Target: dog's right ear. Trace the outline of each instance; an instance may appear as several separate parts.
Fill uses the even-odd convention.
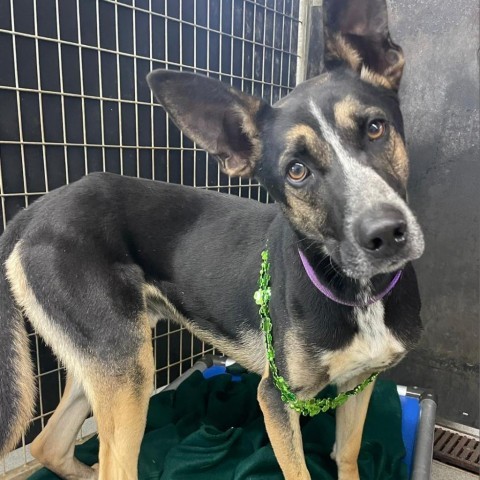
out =
[[[253,175],[255,164],[261,153],[261,148],[257,118],[261,109],[270,107],[260,99],[245,94],[219,81],[195,74],[162,70],[156,70],[147,75],[147,82],[158,100],[171,117],[175,124],[189,137],[205,150],[217,158],[221,168],[227,175],[249,177]]]
[[[324,0],[324,27],[326,40],[325,63],[327,70],[340,61],[359,73],[364,80],[391,89],[398,90],[404,65],[404,57],[401,47],[392,41],[389,33],[387,5],[386,0]]]

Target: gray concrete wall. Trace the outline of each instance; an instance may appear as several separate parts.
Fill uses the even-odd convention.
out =
[[[422,314],[425,330],[420,347],[389,375],[400,382],[434,388],[439,396],[439,415],[477,428],[479,424],[479,202],[480,180],[479,136],[479,5],[477,0],[392,0],[389,4],[391,37],[403,47],[407,61],[401,93],[411,165],[409,199],[424,229],[426,240],[426,253],[416,264],[423,305]]]

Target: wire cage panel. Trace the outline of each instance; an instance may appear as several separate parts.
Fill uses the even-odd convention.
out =
[[[162,108],[155,103],[145,80],[146,74],[157,67],[202,73],[221,80],[272,103],[287,94],[295,86],[300,22],[300,0],[1,0],[0,5],[0,200],[2,218],[0,233],[15,214],[49,191],[74,181],[91,172],[104,171],[210,189],[263,201],[269,200],[264,190],[252,181],[226,177],[208,155],[177,130]],[[8,457],[0,466],[0,474],[30,460],[27,446],[45,425],[59,401],[64,385],[64,372],[49,349],[27,323],[39,390],[35,418],[14,459]],[[154,330],[153,341],[156,366],[155,387],[169,383],[211,348],[191,336],[186,330],[168,322],[160,322]]]

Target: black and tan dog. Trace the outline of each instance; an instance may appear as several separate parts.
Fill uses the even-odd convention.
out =
[[[186,134],[218,159],[227,174],[257,178],[277,202],[269,205],[192,188],[106,174],[94,174],[45,196],[13,219],[0,240],[1,277],[0,282],[0,454],[12,448],[26,428],[33,411],[35,390],[23,314],[67,368],[68,379],[64,397],[49,423],[32,445],[33,455],[65,479],[136,479],[137,462],[154,372],[150,327],[159,319],[173,319],[262,377],[258,394],[268,433],[285,479],[310,479],[303,455],[298,413],[283,404],[268,367],[258,308],[254,299],[263,248],[268,244],[271,262],[271,312],[277,367],[299,399],[312,397],[330,382],[345,391],[400,360],[420,335],[419,300],[414,271],[409,262],[423,253],[423,236],[405,200],[408,165],[397,93],[404,61],[401,49],[389,39],[385,0],[331,0],[327,5],[325,73],[302,84],[273,107],[214,80],[190,74],[154,70],[147,80],[161,104]],[[372,385],[337,409],[336,460],[340,479],[358,479],[357,455]],[[91,408],[97,420],[100,442],[99,466],[93,470],[73,457],[76,434]],[[325,291],[328,287],[331,299],[314,287],[301,261],[299,250]],[[404,272],[388,296],[369,303],[388,286],[401,268]]]

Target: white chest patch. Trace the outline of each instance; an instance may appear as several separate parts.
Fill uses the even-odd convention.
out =
[[[404,346],[390,331],[385,325],[384,318],[384,308],[382,302],[377,302],[364,309],[355,308],[354,312],[358,325],[359,330],[350,344],[341,349],[324,354],[322,360],[327,364],[330,383],[342,384],[354,377],[364,374],[367,375],[375,371],[379,371],[395,364],[402,358],[406,351]]]

